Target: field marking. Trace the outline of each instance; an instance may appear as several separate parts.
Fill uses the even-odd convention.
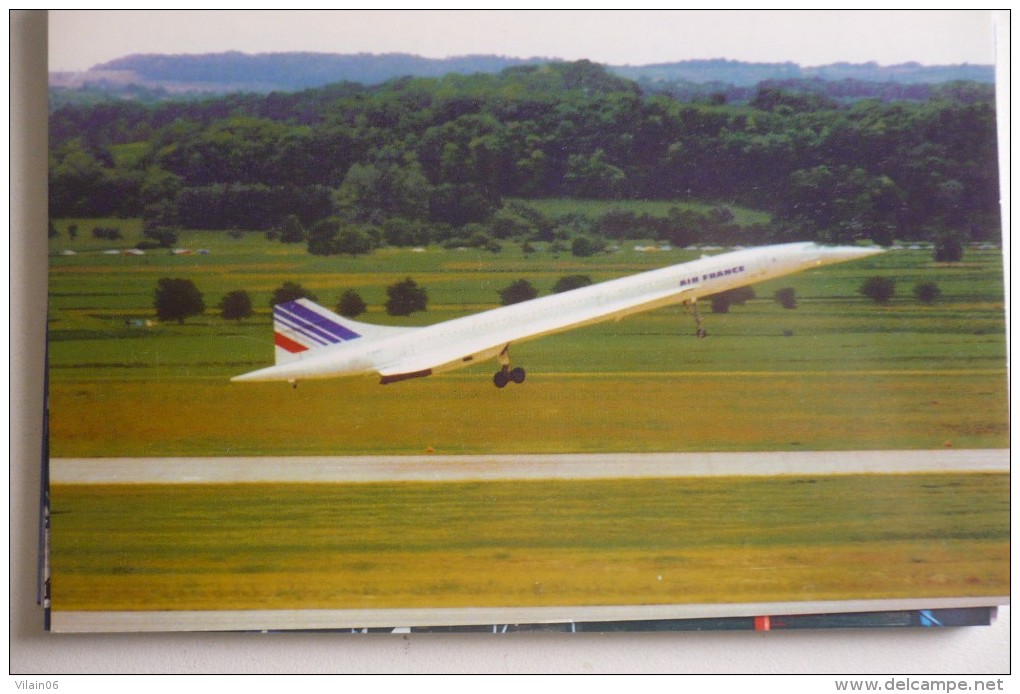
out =
[[[352,456],[152,458],[55,458],[50,461],[50,482],[54,484],[102,484],[135,483],[177,484],[285,482],[301,483],[436,482],[499,480],[649,478],[687,477],[931,473],[937,472],[1002,473],[1010,471],[1008,449],[940,450],[718,453],[590,454],[534,455],[422,456]]]
[[[515,607],[326,610],[118,611],[53,611],[51,615],[51,631],[64,633],[103,632],[230,631],[387,628],[401,631],[410,627],[533,624],[565,624],[608,621],[684,619],[890,611],[1009,605],[1009,597],[1003,597],[857,600],[773,603],[744,603],[672,605]]]

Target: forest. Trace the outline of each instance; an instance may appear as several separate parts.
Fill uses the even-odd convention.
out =
[[[153,103],[126,100],[58,106],[50,114],[50,218],[143,218],[145,232],[155,244],[171,245],[178,229],[263,232],[283,242],[307,242],[310,253],[360,253],[384,245],[566,241],[581,235],[597,244],[616,239],[657,239],[684,246],[694,243],[760,243],[791,240],[852,241],[998,241],[1000,227],[994,90],[988,85],[960,81],[926,88],[921,98],[841,99],[804,81],[760,82],[746,102],[731,102],[723,92],[693,99],[654,91],[587,61],[509,67],[500,73],[395,79],[373,87],[348,82],[295,92],[249,93]],[[596,219],[546,215],[528,202],[553,198],[675,202],[667,216],[615,211]],[[737,206],[767,212],[767,223],[737,223],[730,209]]]

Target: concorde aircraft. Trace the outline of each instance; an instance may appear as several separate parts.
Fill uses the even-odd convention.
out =
[[[495,357],[501,366],[492,379],[497,388],[525,381],[524,368],[511,366],[510,347],[531,339],[666,306],[683,303],[693,305],[698,337],[704,337],[697,311],[697,298],[833,263],[850,261],[883,252],[876,247],[835,247],[803,242],[738,250],[509,305],[423,327],[387,327],[346,319],[304,298],[274,306],[275,365],[234,377],[232,381],[297,381],[374,373],[387,384],[469,366]]]

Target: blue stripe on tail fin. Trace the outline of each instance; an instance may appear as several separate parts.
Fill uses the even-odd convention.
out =
[[[341,316],[305,298],[274,305],[273,312],[274,336],[276,365],[300,359],[317,349],[338,345],[358,339],[379,340],[417,329],[385,326],[362,323]]]
[[[277,364],[289,362],[302,357],[308,351],[359,338],[361,334],[345,324],[344,319],[325,308],[305,299],[298,300],[275,305],[273,309],[274,337]]]

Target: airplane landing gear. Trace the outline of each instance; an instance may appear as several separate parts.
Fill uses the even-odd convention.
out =
[[[696,300],[692,302],[696,329],[696,337],[701,338],[707,337],[708,333],[702,326],[697,302]]]
[[[493,380],[494,385],[498,388],[502,388],[506,386],[509,382],[509,377],[508,372],[504,370],[500,370],[495,373]]]
[[[518,384],[523,383],[526,377],[526,371],[520,367],[516,367],[511,369],[507,366],[505,366],[496,372],[493,378],[494,385],[498,388],[503,388],[511,382]]]
[[[498,388],[503,388],[511,382],[518,384],[523,383],[526,377],[526,371],[520,367],[511,368],[509,354],[509,344],[498,356],[502,368],[494,374],[493,381],[494,385]]]

